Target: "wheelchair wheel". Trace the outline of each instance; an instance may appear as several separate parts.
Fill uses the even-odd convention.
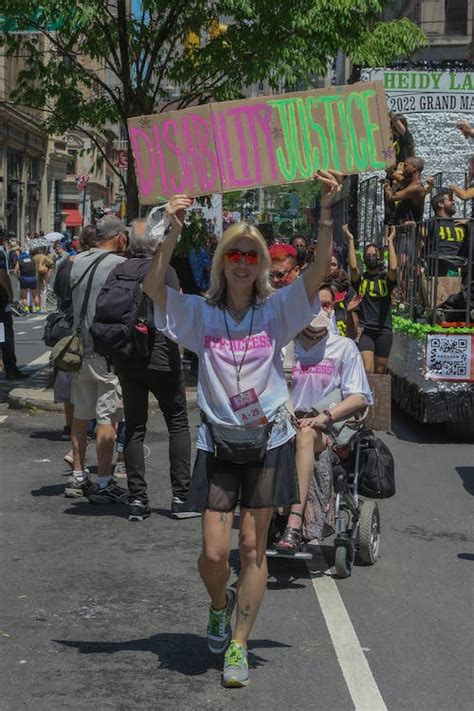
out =
[[[352,571],[353,561],[354,563],[353,556],[346,546],[340,545],[336,547],[335,554],[335,565],[336,573],[339,578],[346,578],[350,576]]]
[[[376,501],[365,501],[362,503],[359,520],[359,548],[358,552],[361,562],[367,565],[374,565],[377,560],[378,556],[380,541],[380,517],[378,507]]]

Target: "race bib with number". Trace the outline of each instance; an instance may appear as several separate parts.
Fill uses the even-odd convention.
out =
[[[232,409],[238,419],[240,424],[244,426],[261,425],[267,424],[268,420],[263,411],[257,395],[253,388],[237,394],[229,398]]]

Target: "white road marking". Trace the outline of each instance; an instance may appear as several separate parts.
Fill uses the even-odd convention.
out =
[[[326,575],[321,575],[321,570],[311,570],[315,567],[322,569],[327,566],[319,546],[314,546],[315,555],[312,561],[307,561],[307,566],[310,573],[312,584],[327,626],[336,654],[337,659],[353,702],[356,711],[388,711],[357,636],[336,584],[334,580]]]
[[[41,314],[39,315],[32,315],[28,320],[29,322],[33,321],[37,321],[36,322],[45,320],[49,314]]]
[[[6,415],[2,415],[4,416],[0,416],[0,423],[1,423],[5,422],[8,416]]]
[[[33,329],[34,330],[42,329],[44,327],[40,325],[41,326],[34,326]]]
[[[30,367],[44,365],[48,364],[50,359],[50,351],[48,350],[32,361],[26,364],[26,367]]]
[[[22,332],[18,332],[14,335],[19,336],[24,335],[27,333],[23,331]]]

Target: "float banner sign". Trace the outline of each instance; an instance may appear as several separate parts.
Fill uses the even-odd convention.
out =
[[[426,379],[433,380],[445,380],[474,382],[474,335],[467,334],[457,335],[432,334],[427,336],[426,351]]]
[[[474,112],[474,72],[456,72],[429,70],[425,71],[411,70],[363,70],[363,74],[371,81],[383,81],[389,110],[398,113],[405,114],[423,112]]]
[[[365,83],[230,102],[213,103],[186,109],[129,119],[128,123],[136,170],[141,204],[154,204],[159,198],[178,193],[194,196],[309,180],[318,169],[335,169],[347,174],[383,169],[393,163],[394,154],[390,136],[385,94],[382,82]]]

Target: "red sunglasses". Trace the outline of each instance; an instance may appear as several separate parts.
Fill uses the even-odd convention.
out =
[[[238,264],[243,259],[246,265],[256,265],[258,262],[259,253],[255,250],[244,251],[237,249],[229,249],[225,254],[225,259],[230,263],[234,264]]]

